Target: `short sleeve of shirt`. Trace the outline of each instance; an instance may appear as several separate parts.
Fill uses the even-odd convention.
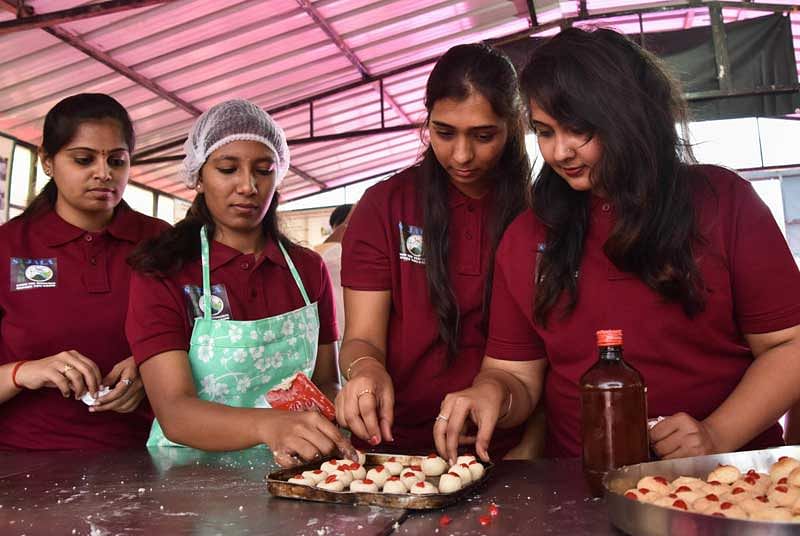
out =
[[[170,289],[170,280],[144,275],[134,271],[131,277],[129,302],[125,328],[127,337],[136,362],[140,364],[154,356],[167,351],[176,350],[183,350],[188,352],[190,341],[187,335],[191,328],[187,324],[188,320],[185,306]]]
[[[392,288],[392,279],[390,258],[391,246],[389,239],[388,220],[388,205],[379,202],[377,187],[371,187],[355,207],[343,239],[341,278],[342,286],[358,290],[387,290]]]
[[[737,178],[734,185],[733,220],[729,230],[730,258],[734,309],[742,333],[765,333],[788,328],[800,323],[800,271],[772,214],[748,182]]]
[[[531,288],[536,258],[531,246],[532,239],[526,239],[532,219],[529,213],[524,213],[515,220],[507,230],[500,243],[495,258],[495,265],[490,312],[489,330],[486,353],[491,358],[514,361],[531,361],[546,358],[544,343],[535,330],[531,321],[532,311],[526,309],[526,305],[532,304]],[[521,255],[521,251],[528,251],[527,255]]]

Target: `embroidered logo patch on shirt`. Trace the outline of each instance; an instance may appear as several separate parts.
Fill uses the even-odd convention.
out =
[[[40,288],[53,288],[57,286],[57,258],[50,258],[36,259],[12,257],[10,260],[10,287],[11,291],[16,291]]]
[[[400,247],[399,258],[404,261],[413,262],[419,264],[425,264],[423,245],[423,232],[422,228],[399,222],[400,242]]]
[[[225,285],[221,284],[216,284],[211,287],[211,297],[212,319],[217,320],[231,320],[231,312],[230,305]],[[183,289],[189,315],[191,319],[199,318],[204,316],[204,301],[202,298],[202,287],[191,285],[185,285]]]

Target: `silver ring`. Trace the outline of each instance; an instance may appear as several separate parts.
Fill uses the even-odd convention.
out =
[[[130,386],[133,382],[133,380],[126,378],[124,379],[120,379],[121,383],[123,383],[127,386]]]
[[[449,417],[444,416],[443,414],[438,414],[435,420],[437,421],[441,420],[447,423],[449,421]]]

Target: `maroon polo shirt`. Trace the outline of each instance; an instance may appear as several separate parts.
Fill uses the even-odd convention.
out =
[[[615,221],[614,209],[598,197],[592,199],[590,225],[578,276],[578,307],[565,319],[552,314],[546,330],[532,321],[533,283],[537,251],[545,242],[545,229],[530,210],[516,219],[505,233],[497,254],[487,354],[498,359],[515,360],[549,359],[545,396],[548,419],[547,453],[551,456],[580,456],[580,419],[579,378],[597,359],[595,332],[600,329],[622,329],[624,333],[624,357],[642,373],[648,389],[649,418],[685,412],[699,420],[707,417],[731,394],[754,359],[743,334],[767,333],[800,324],[800,274],[784,239],[771,214],[747,181],[727,170],[713,166],[693,166],[692,172],[706,176],[714,193],[699,178],[695,206],[705,244],[697,248],[697,259],[706,290],[706,310],[690,319],[679,304],[667,302],[635,276],[618,270],[601,251]],[[782,444],[781,429],[776,423],[744,448],[763,448]]]
[[[95,362],[103,375],[132,354],[124,333],[131,270],[125,259],[140,241],[153,237],[168,227],[167,223],[134,211],[123,201],[117,208],[109,226],[101,232],[87,232],[66,222],[52,209],[30,220],[15,218],[0,228],[0,363],[40,359],[67,350],[76,350]],[[144,445],[152,418],[146,403],[130,415],[111,412],[91,413],[82,401],[63,397],[56,388],[43,388],[33,391],[23,391],[0,406],[0,449],[94,449],[121,448]]]
[[[422,243],[423,209],[419,195],[419,171],[415,166],[369,189],[356,206],[343,240],[342,285],[356,290],[367,291],[391,290],[391,303],[386,348],[386,365],[395,389],[394,444],[381,444],[381,449],[389,448],[401,451],[425,451],[433,449],[433,423],[446,394],[470,387],[481,366],[486,340],[484,332],[481,328],[483,295],[490,253],[488,224],[492,202],[491,193],[480,199],[470,199],[451,186],[449,201],[450,215],[448,276],[461,314],[461,327],[458,342],[459,352],[451,364],[447,362],[446,349],[439,336],[437,319],[430,300],[423,256],[419,248]],[[499,457],[521,441],[521,427],[511,430],[498,430],[491,444],[493,456]]]
[[[269,240],[258,260],[253,254],[246,254],[216,241],[210,241],[210,263],[214,318],[234,320],[254,320],[278,315],[303,307],[305,303],[277,243]],[[170,350],[188,350],[195,318],[203,314],[198,308],[202,290],[202,277],[201,262],[199,258],[188,263],[176,274],[167,278],[152,277],[135,272],[131,280],[130,301],[126,325],[126,332],[137,363],[141,363],[154,356]],[[321,257],[317,253],[299,246],[286,248],[299,273],[310,301],[317,302],[320,321],[319,345],[337,341],[337,330],[330,279]]]

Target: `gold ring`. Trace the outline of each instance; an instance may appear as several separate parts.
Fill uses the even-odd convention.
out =
[[[75,368],[68,364],[66,364],[61,371],[62,375],[66,375],[67,372],[74,369]]]
[[[444,416],[443,414],[438,414],[435,420],[436,421],[437,421],[441,420],[447,423],[449,421],[449,417]]]
[[[373,394],[373,392],[371,389],[367,388],[357,393],[357,399],[360,399],[361,396],[368,394]]]

